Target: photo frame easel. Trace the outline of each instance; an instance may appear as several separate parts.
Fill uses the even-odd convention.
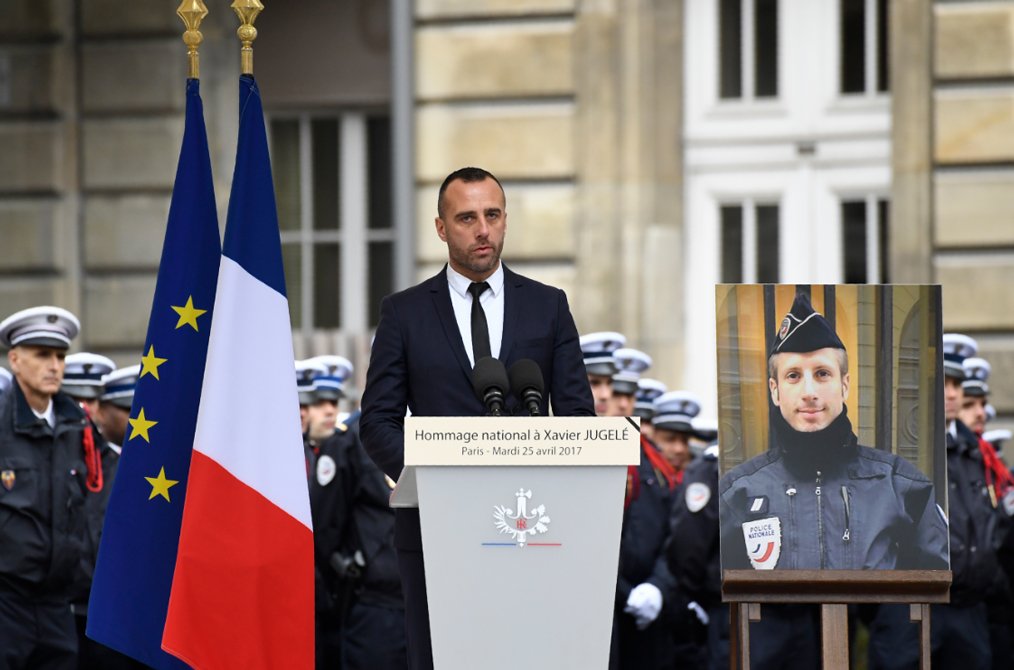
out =
[[[855,603],[899,603],[911,605],[910,620],[919,625],[920,654],[920,669],[930,669],[930,604],[948,603],[952,574],[950,570],[801,570],[781,571],[725,570],[723,574],[722,601],[730,603],[730,668],[746,670],[750,668],[749,624],[762,619],[762,605],[780,603],[817,604],[821,606],[821,654],[823,670],[849,670],[847,605]]]

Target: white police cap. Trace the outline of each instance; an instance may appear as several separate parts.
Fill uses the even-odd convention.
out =
[[[689,433],[693,433],[692,419],[701,412],[701,402],[697,395],[688,391],[670,391],[656,398],[654,402],[655,415],[653,419],[653,424],[656,428]]]
[[[635,398],[634,416],[638,416],[643,420],[651,420],[655,414],[654,405],[654,400],[667,391],[667,386],[662,382],[658,380],[649,378],[642,378],[638,380],[638,388]]]
[[[21,345],[43,346],[61,349],[67,349],[80,330],[80,324],[76,316],[64,309],[53,306],[40,306],[19,311],[0,322],[0,345],[10,348]]]
[[[964,379],[965,375],[963,364],[965,358],[974,357],[978,352],[978,346],[975,340],[967,335],[956,333],[945,333],[942,337],[942,344],[944,359],[944,372],[946,376],[960,379]]]
[[[710,417],[694,416],[691,421],[691,426],[696,437],[706,442],[711,443],[715,442],[718,438],[718,432],[719,428],[717,419]]]
[[[327,374],[327,366],[309,360],[295,361],[295,371],[298,395],[300,405],[309,405],[315,402],[315,392],[317,388],[315,381],[316,378]]]
[[[123,368],[117,369],[107,374],[102,378],[103,390],[99,400],[104,403],[110,403],[119,407],[129,410],[131,406],[139,378],[141,365],[133,365]]]
[[[0,397],[8,390],[9,390],[13,383],[13,376],[9,371],[3,368],[0,368]]]
[[[319,374],[314,377],[316,400],[337,400],[345,395],[345,382],[352,375],[353,365],[349,360],[341,356],[335,355],[320,355],[307,360],[308,363],[320,365],[327,371],[323,374]]]
[[[616,332],[596,332],[581,336],[579,341],[588,374],[610,376],[616,373],[617,369],[613,353],[626,345],[626,337]]]
[[[61,387],[63,392],[77,399],[96,399],[102,394],[103,386],[103,377],[116,369],[115,363],[107,357],[88,352],[81,352],[66,356],[64,377]]]
[[[985,359],[977,357],[969,357],[964,360],[962,364],[965,376],[965,380],[961,383],[964,394],[976,397],[982,397],[989,394],[989,389],[987,381],[991,372],[991,366]]]
[[[647,353],[631,348],[621,348],[613,352],[614,363],[617,367],[617,372],[613,376],[613,392],[628,395],[635,395],[638,388],[638,382],[642,373],[651,367],[652,359]]]

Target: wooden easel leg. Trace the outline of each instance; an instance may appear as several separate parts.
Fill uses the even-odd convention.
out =
[[[730,604],[730,670],[749,670],[751,666],[749,647],[749,622],[761,621],[760,603],[741,603],[735,602]]]
[[[849,670],[849,651],[847,606],[843,604],[821,604],[822,633],[822,667],[826,670]]]
[[[931,666],[931,625],[930,605],[925,603],[918,603],[910,605],[910,620],[919,623],[920,655],[920,670],[930,670]]]

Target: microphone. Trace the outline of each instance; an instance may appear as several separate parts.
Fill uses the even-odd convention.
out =
[[[539,416],[544,390],[544,379],[538,364],[531,359],[522,359],[513,364],[509,372],[510,386],[527,409],[530,416]]]
[[[473,387],[477,395],[482,401],[491,416],[503,416],[505,408],[505,398],[509,388],[508,376],[504,365],[497,359],[490,357],[484,357],[477,361],[473,370]]]

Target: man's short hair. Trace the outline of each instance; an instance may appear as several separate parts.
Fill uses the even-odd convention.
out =
[[[444,216],[444,209],[443,200],[445,192],[451,183],[458,180],[468,183],[480,182],[489,179],[495,181],[500,188],[502,193],[504,193],[503,186],[497,177],[488,171],[484,169],[476,167],[465,167],[454,171],[447,176],[441,185],[438,194],[438,216],[442,219]]]
[[[848,371],[848,358],[846,349],[833,349],[838,357],[840,374],[843,378]],[[769,356],[768,361],[768,377],[777,381],[777,365],[775,361],[776,357],[781,353],[776,353]]]

